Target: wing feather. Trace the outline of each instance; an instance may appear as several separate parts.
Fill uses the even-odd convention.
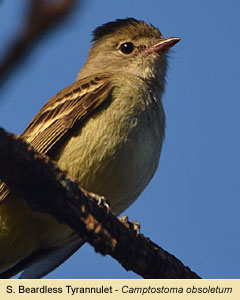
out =
[[[100,77],[88,77],[83,80],[77,81],[62,91],[51,99],[49,101],[40,111],[30,123],[26,130],[20,135],[38,151],[47,154],[50,149],[53,150],[57,143],[76,123],[78,121],[85,119],[87,115],[94,111],[101,103],[105,101],[110,92],[112,87],[112,83],[107,75]]]
[[[54,150],[57,146],[59,141],[69,133],[69,129],[73,128],[76,123],[80,121],[84,121],[88,115],[92,113],[100,105],[107,99],[111,92],[113,85],[110,79],[110,74],[100,74],[97,76],[90,76],[75,82],[51,98],[43,107],[30,123],[25,130],[20,136],[22,138],[34,147],[38,151],[42,153],[48,154],[50,150]],[[9,192],[8,188],[4,182],[0,181],[0,204],[5,199]]]

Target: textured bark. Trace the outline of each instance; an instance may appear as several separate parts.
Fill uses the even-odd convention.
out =
[[[6,182],[9,188],[26,201],[34,210],[47,213],[53,216],[60,222],[64,222],[70,226],[82,236],[94,247],[96,251],[104,255],[108,254],[119,261],[125,269],[131,270],[145,278],[201,278],[187,267],[186,267],[176,258],[137,232],[129,222],[121,222],[107,209],[106,205],[102,205],[101,200],[99,205],[99,196],[88,192],[79,187],[78,183],[70,178],[66,173],[62,171],[45,155],[35,152],[33,148],[17,137],[0,129],[0,178]]]

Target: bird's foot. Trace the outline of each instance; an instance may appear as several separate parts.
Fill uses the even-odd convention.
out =
[[[100,207],[104,207],[106,209],[107,213],[109,213],[111,209],[110,201],[104,197],[91,192],[89,194],[92,198],[93,196],[93,199],[97,201],[97,205]]]
[[[123,216],[118,219],[128,228],[135,231],[137,235],[140,234],[140,223],[137,221],[130,222],[127,216]]]

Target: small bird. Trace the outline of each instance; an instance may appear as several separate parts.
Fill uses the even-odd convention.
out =
[[[164,91],[167,66],[167,51],[181,39],[174,37],[165,39],[157,28],[143,21],[139,21],[133,18],[126,18],[104,24],[93,31],[93,44],[89,52],[87,61],[79,73],[75,82],[58,93],[47,102],[30,123],[20,137],[40,152],[44,153],[57,163],[60,168],[67,171],[72,177],[77,179],[82,187],[89,191],[105,197],[110,201],[112,211],[118,216],[135,201],[148,184],[157,169],[164,137],[165,125],[165,115],[161,100]],[[0,278],[9,278],[23,270],[21,278],[41,278],[57,267],[76,251],[84,242],[73,230],[65,224],[60,224],[49,215],[33,211],[24,200],[16,196],[13,192],[9,191],[4,182],[0,183]]]

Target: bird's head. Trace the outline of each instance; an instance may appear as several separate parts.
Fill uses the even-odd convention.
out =
[[[125,73],[138,76],[144,79],[156,79],[164,82],[167,66],[167,59],[166,54],[169,49],[177,43],[180,39],[175,37],[169,38],[164,38],[159,29],[143,21],[139,21],[133,18],[128,18],[126,19],[118,19],[115,21],[106,23],[96,28],[93,32],[92,47],[89,52],[88,60],[79,74],[79,78],[102,72],[109,72],[113,73],[118,72]]]

